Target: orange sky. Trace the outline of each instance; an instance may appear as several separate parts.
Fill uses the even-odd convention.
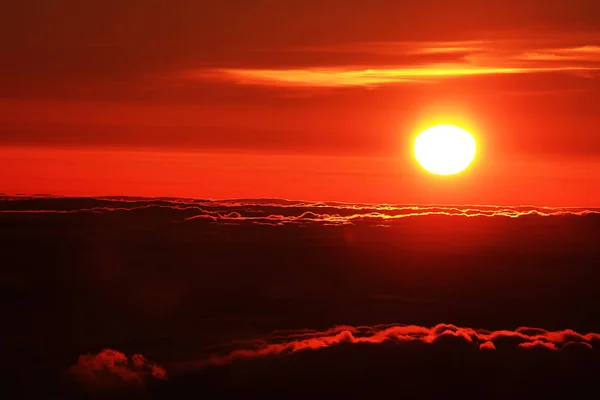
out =
[[[600,5],[595,1],[546,2],[537,0],[496,2],[431,0],[411,3],[384,1],[308,1],[292,3],[271,0],[204,2],[110,1],[95,5],[74,1],[38,2],[11,5],[0,26],[0,43],[9,54],[0,71],[0,192],[81,195],[185,196],[209,198],[262,197],[395,203],[462,203],[600,206],[600,138],[598,134],[600,94]],[[456,123],[469,128],[479,141],[481,151],[466,175],[450,178],[432,178],[417,168],[408,150],[415,131],[437,123]]]

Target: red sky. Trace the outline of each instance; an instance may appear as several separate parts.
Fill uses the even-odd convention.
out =
[[[453,203],[600,206],[600,3],[594,0],[561,2],[508,0],[503,2],[428,0],[418,2],[329,0],[315,1],[111,1],[97,2],[33,0],[4,7],[0,23],[0,42],[5,54],[0,69],[0,192],[81,195],[181,196],[206,198],[261,197],[395,203]],[[480,151],[468,173],[450,178],[434,178],[419,170],[409,151],[414,132],[436,123],[457,123],[467,128],[478,138]]]

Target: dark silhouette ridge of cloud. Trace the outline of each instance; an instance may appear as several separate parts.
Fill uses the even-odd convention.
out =
[[[467,345],[479,350],[536,349],[544,349],[554,351],[576,347],[591,350],[600,342],[600,333],[582,334],[569,329],[558,331],[549,331],[537,328],[521,327],[514,330],[504,330],[492,331],[460,327],[450,324],[440,324],[430,327],[391,324],[393,325],[359,326],[338,326],[321,332],[309,330],[274,332],[269,338],[233,342],[223,345],[222,350],[213,347],[211,354],[200,360],[182,363],[173,367],[174,371],[182,372],[232,363],[243,360],[287,355],[301,351],[316,350],[344,344],[371,344],[369,345],[417,342],[432,345],[450,341],[456,345]]]
[[[115,350],[109,349],[104,349],[96,354],[88,354],[80,356],[77,364],[68,369],[68,373],[74,380],[81,383],[87,387],[94,389],[116,389],[128,386],[137,387],[144,385],[151,378],[163,380],[167,378],[166,371],[161,367],[156,364],[149,362],[142,354],[135,354],[129,359],[125,354]]]
[[[127,357],[118,351],[106,349],[96,355],[90,354],[81,356],[78,364],[69,369],[70,376],[93,392],[101,393],[108,389],[120,390],[127,389],[139,390],[149,389],[153,395],[181,393],[203,393],[218,394],[268,391],[270,399],[274,394],[322,391],[321,380],[326,378],[328,390],[351,392],[355,390],[386,391],[386,376],[395,371],[394,382],[407,386],[408,393],[419,388],[420,383],[431,379],[437,382],[451,382],[463,391],[470,393],[479,391],[470,378],[477,376],[493,384],[495,380],[506,387],[489,387],[490,393],[502,393],[537,388],[536,380],[544,381],[550,376],[560,376],[567,380],[560,388],[585,391],[593,376],[586,369],[595,362],[597,356],[595,348],[600,342],[600,333],[581,334],[571,330],[551,331],[528,327],[495,331],[460,327],[450,324],[441,324],[431,327],[389,324],[370,326],[338,326],[324,331],[300,330],[276,331],[264,339],[235,340],[207,349],[206,356],[198,360],[172,362],[168,364],[169,380],[166,380],[166,370],[150,363],[141,356],[133,356],[131,364],[127,364]],[[460,372],[448,369],[448,362],[455,363],[459,359]],[[516,388],[511,387],[511,382],[520,382]],[[575,381],[580,386],[571,386]],[[414,386],[409,384],[415,378]]]
[[[472,385],[477,381],[495,390],[494,379],[502,384],[539,377],[553,383],[552,376],[566,374],[563,389],[587,372],[597,374],[599,335],[584,332],[600,332],[596,316],[598,275],[594,262],[599,254],[597,210],[524,206],[432,206],[352,204],[270,199],[211,200],[122,198],[44,198],[16,198],[0,200],[0,231],[3,239],[4,289],[11,297],[6,312],[8,324],[17,328],[9,341],[27,347],[27,352],[12,351],[7,366],[16,365],[48,382],[76,363],[78,355],[108,347],[126,355],[111,364],[86,353],[80,375],[68,374],[64,390],[100,387],[154,394],[155,390],[211,393],[209,399],[230,391],[244,394],[246,389],[272,390],[271,382],[286,390],[296,390],[299,383],[320,376],[331,381],[328,387],[349,392],[372,389],[369,382],[381,382],[381,392],[395,385],[413,385],[418,395],[420,381],[440,379]],[[141,353],[168,371],[168,382],[154,378],[148,366],[139,375],[132,353]],[[42,367],[31,361],[44,356],[49,340],[57,357]],[[56,326],[49,339],[44,329],[50,317]],[[465,360],[465,369],[445,367],[455,360]],[[409,320],[415,326],[375,324]],[[466,217],[462,215],[493,214],[518,216]],[[79,315],[80,323],[71,327],[72,315]],[[336,219],[352,221],[332,227]],[[324,330],[342,321],[349,325]],[[204,214],[211,219],[185,219]],[[319,330],[294,330],[300,327],[315,327]],[[358,384],[337,384],[344,379]],[[450,320],[456,325],[434,324]],[[46,316],[30,321],[30,315]],[[485,326],[491,330],[464,328]],[[386,224],[394,229],[372,227]]]
[[[284,357],[297,353],[313,352],[329,348],[344,347],[351,353],[353,346],[371,346],[384,345],[388,346],[417,344],[442,349],[446,348],[461,352],[484,351],[503,352],[510,355],[515,350],[523,352],[534,351],[549,351],[557,354],[567,350],[570,354],[575,350],[591,353],[600,342],[600,333],[589,333],[583,334],[567,329],[559,331],[549,331],[539,328],[521,327],[514,330],[502,330],[494,331],[461,327],[443,323],[432,327],[392,324],[369,326],[337,326],[324,331],[307,330],[274,331],[269,337],[247,340],[236,340],[208,348],[205,352],[206,356],[198,360],[174,362],[167,368],[174,379],[208,369],[258,359],[271,360],[275,357]],[[131,388],[142,388],[151,380],[167,380],[167,370],[147,360],[140,354],[133,355],[130,359],[123,353],[116,350],[105,349],[96,354],[86,354],[80,356],[77,364],[69,368],[68,375],[75,381],[92,390]],[[420,347],[399,347],[407,352],[420,351]]]
[[[520,217],[585,216],[600,216],[600,209],[535,207],[527,205],[521,206],[465,205],[431,205],[427,206],[383,204],[352,204],[336,202],[314,202],[277,199],[219,200],[170,199],[162,198],[115,198],[17,197],[0,197],[0,213],[7,214],[93,214],[128,213],[132,215],[146,212],[170,217],[170,221],[177,222],[207,221],[217,223],[231,223],[235,224],[248,223],[260,225],[313,225],[338,226],[360,224],[379,226],[393,226],[399,224],[403,218],[428,216],[499,217],[516,218]]]

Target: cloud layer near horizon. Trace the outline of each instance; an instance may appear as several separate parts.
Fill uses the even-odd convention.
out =
[[[387,204],[357,204],[334,202],[316,202],[273,199],[207,200],[152,198],[81,198],[47,197],[8,197],[0,198],[0,214],[77,214],[104,215],[113,213],[149,213],[170,218],[170,222],[182,222],[203,221],[215,223],[264,225],[331,225],[336,226],[362,224],[377,226],[392,226],[400,224],[403,219],[411,217],[497,217],[514,218],[532,216],[550,217],[555,216],[600,216],[600,209],[539,207],[529,206],[452,205],[445,206],[437,205],[426,206]]]

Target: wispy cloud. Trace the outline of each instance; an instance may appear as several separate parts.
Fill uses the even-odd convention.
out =
[[[425,65],[420,67],[356,69],[345,67],[325,69],[319,68],[277,70],[271,69],[217,69],[193,72],[190,76],[198,78],[217,77],[240,84],[259,85],[296,86],[333,87],[356,86],[375,86],[385,84],[420,82],[424,83],[437,81],[441,79],[466,76],[533,73],[546,72],[576,72],[596,70],[597,68],[574,66],[536,67],[504,67],[482,66],[462,64],[439,64],[435,65]]]
[[[413,42],[409,41],[401,42],[363,42],[325,46],[309,46],[293,47],[286,50],[288,52],[312,53],[351,54],[386,55],[392,56],[423,54],[440,54],[484,51],[489,44],[489,42],[481,40],[467,40],[465,41],[433,41]]]
[[[454,78],[471,76],[544,73],[570,73],[587,76],[600,70],[600,46],[591,44],[552,46],[547,43],[532,43],[513,41],[467,41],[463,42],[385,43],[360,43],[335,47],[307,47],[291,50],[297,52],[305,52],[308,61],[313,53],[328,53],[331,57],[327,65],[321,64],[272,68],[259,67],[253,68],[224,67],[191,69],[180,74],[184,79],[224,81],[242,85],[257,85],[281,87],[330,87],[377,86],[404,83],[429,83]],[[335,64],[336,54],[356,54],[356,63],[349,63],[346,56],[346,64]],[[370,64],[364,61],[369,54],[375,60]],[[434,55],[444,62],[435,61]]]
[[[584,46],[562,48],[539,49],[535,51],[521,54],[519,58],[524,60],[539,61],[571,61],[594,62],[600,62],[600,46],[590,45]]]

